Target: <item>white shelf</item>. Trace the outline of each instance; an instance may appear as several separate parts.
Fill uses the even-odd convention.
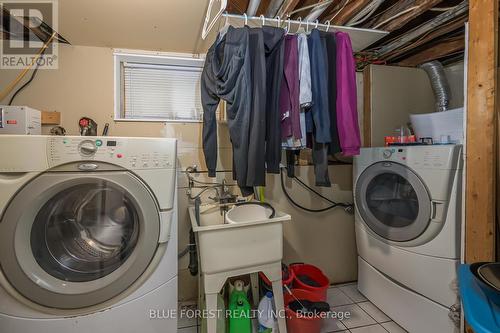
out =
[[[349,34],[351,39],[354,52],[361,51],[375,42],[386,36],[390,32],[379,30],[367,29],[333,25],[329,26],[326,24],[317,24],[319,30],[326,31],[328,27],[328,31],[341,31]],[[248,27],[258,27],[262,26],[263,20],[261,17],[247,17],[245,20],[245,16],[232,14],[223,14],[220,20],[223,21],[227,18],[229,23],[233,26],[238,27],[243,27],[246,20]],[[316,27],[316,23],[314,22],[302,22],[295,20],[280,20],[273,18],[265,18],[265,25],[274,26],[278,26],[278,24],[285,29],[290,25],[290,31],[294,32],[298,30],[299,26],[301,26],[305,29],[309,26],[309,31]]]

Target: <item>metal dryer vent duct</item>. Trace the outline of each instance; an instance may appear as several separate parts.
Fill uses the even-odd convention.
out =
[[[426,72],[430,80],[433,91],[435,96],[436,102],[436,111],[440,112],[448,110],[449,103],[451,94],[449,84],[445,74],[443,65],[438,61],[431,61],[418,66]]]

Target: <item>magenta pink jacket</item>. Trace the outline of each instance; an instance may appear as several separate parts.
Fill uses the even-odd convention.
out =
[[[355,62],[350,38],[348,34],[343,32],[336,32],[337,56],[336,62],[337,78],[337,99],[336,103],[337,111],[337,122],[340,144],[343,155],[348,156],[359,155],[361,143],[357,109],[357,94],[355,66]]]

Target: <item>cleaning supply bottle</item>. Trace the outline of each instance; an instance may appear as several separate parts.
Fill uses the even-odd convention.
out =
[[[230,296],[228,310],[229,308],[229,333],[252,333],[252,325],[250,316],[251,314],[251,307],[248,301],[246,293],[243,287],[244,286],[243,282],[239,283],[235,283],[235,287]]]
[[[258,332],[266,333],[277,332],[277,324],[276,313],[274,305],[273,292],[267,292],[260,302],[258,308],[258,313],[259,319],[258,317],[259,327]]]

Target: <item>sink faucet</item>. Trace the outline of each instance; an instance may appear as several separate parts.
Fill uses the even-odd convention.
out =
[[[212,200],[220,205],[221,214],[228,210],[228,204],[235,203],[237,196],[231,193],[225,179],[220,182],[204,182],[193,179],[195,178],[190,174],[198,172],[196,166],[189,166],[186,170],[186,174],[188,181],[188,189],[187,194],[191,200],[195,200],[195,206],[199,207],[201,204],[200,198],[202,194],[208,191],[215,191],[216,195],[217,196],[208,198]],[[192,190],[195,188],[203,188],[200,192],[195,195],[192,195]]]
[[[227,204],[233,203],[237,202],[236,201],[237,196],[231,193],[228,186],[227,187],[226,181],[224,178],[221,183],[220,190],[217,197],[212,199],[220,204],[220,209],[222,214],[224,212],[228,210]]]

